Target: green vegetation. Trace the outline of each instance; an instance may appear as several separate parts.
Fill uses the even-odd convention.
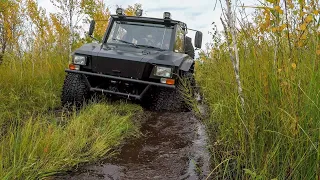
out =
[[[31,61],[30,59],[18,60],[13,60],[0,66],[0,85],[1,89],[0,98],[0,118],[2,133],[0,137],[0,179],[34,179],[52,175],[58,172],[67,170],[80,163],[95,160],[111,153],[112,148],[121,143],[124,138],[132,136],[138,132],[137,125],[131,120],[142,110],[138,106],[121,103],[110,104],[102,103],[91,103],[79,112],[58,112],[52,109],[60,108],[60,98],[61,88],[65,74],[64,69],[67,64],[66,60],[62,57],[53,57],[39,61]]]
[[[40,178],[54,174],[58,172],[67,170],[80,163],[92,161],[107,156],[115,146],[120,144],[124,138],[137,134],[137,129],[132,121],[132,116],[140,110],[135,106],[121,104],[117,105],[110,105],[102,103],[89,105],[78,114],[74,112],[71,117],[63,119],[64,123],[59,122],[56,116],[40,115],[33,118],[31,117],[21,126],[12,126],[8,129],[9,133],[1,139],[0,154],[0,177],[4,179],[35,179]]]
[[[0,35],[0,162],[0,179],[37,179],[52,175],[59,172],[68,170],[80,163],[90,162],[113,154],[112,150],[126,138],[138,135],[138,124],[133,121],[142,110],[139,106],[121,103],[120,102],[111,104],[104,101],[95,102],[87,105],[79,111],[63,111],[60,102],[61,90],[65,76],[64,69],[68,67],[69,51],[91,40],[80,32],[82,24],[69,24],[67,14],[74,18],[86,15],[91,19],[108,19],[110,13],[106,5],[101,1],[66,1],[54,0],[53,3],[59,6],[58,11],[47,16],[43,8],[40,8],[35,0],[18,1],[14,0],[0,1]],[[96,24],[96,36],[103,35],[108,22]],[[134,11],[137,5],[127,7],[128,12]],[[73,3],[72,7],[67,3]]]
[[[9,123],[8,121],[20,118],[25,118],[22,116],[29,116],[33,113],[42,113],[59,106],[60,104],[60,99],[61,89],[65,74],[64,70],[67,66],[66,56],[53,56],[49,58],[32,57],[37,60],[32,61],[31,58],[27,59],[11,59],[0,66],[0,110],[0,128]]]
[[[237,40],[238,44],[240,64],[240,75],[245,102],[243,110],[240,101],[233,68],[230,58],[227,43],[219,40],[218,36],[209,54],[202,53],[201,58],[204,62],[197,64],[197,79],[201,87],[211,111],[210,117],[206,122],[210,136],[213,164],[214,169],[210,178],[217,179],[318,179],[320,175],[320,103],[319,92],[320,88],[319,53],[319,46],[320,42],[318,29],[319,23],[318,6],[302,1],[286,4],[290,7],[285,12],[279,2],[273,1],[273,3],[267,3],[258,10],[254,17],[254,24],[242,20]],[[285,14],[292,20],[287,28]]]

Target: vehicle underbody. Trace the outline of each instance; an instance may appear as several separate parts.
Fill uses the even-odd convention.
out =
[[[66,72],[69,73],[81,74],[88,88],[91,92],[99,92],[112,95],[116,95],[124,97],[131,99],[142,100],[142,99],[147,91],[152,87],[162,87],[167,88],[174,89],[177,87],[174,85],[170,85],[153,82],[146,81],[135,79],[120,77],[102,74],[88,72],[82,71],[71,70],[67,69]]]

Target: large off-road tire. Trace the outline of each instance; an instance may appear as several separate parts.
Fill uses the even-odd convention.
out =
[[[178,81],[177,88],[173,89],[166,88],[160,87],[156,87],[150,90],[149,94],[144,100],[144,101],[143,105],[148,109],[154,111],[166,111],[175,112],[188,111],[192,110],[188,97],[193,96],[193,95],[188,93],[193,93],[193,90],[188,88],[193,88],[190,86],[193,86],[194,82],[194,77],[192,73],[191,72],[187,72],[182,75],[182,76],[180,81]],[[188,85],[185,84],[187,83]]]
[[[67,74],[65,79],[62,91],[61,102],[63,107],[70,107],[74,105],[78,108],[82,106],[84,102],[88,99],[89,93],[89,89],[85,82],[85,80],[83,76],[79,74],[78,74],[71,73]]]
[[[178,89],[180,93],[180,97],[181,95],[183,99],[183,104],[182,108],[186,111],[188,111],[192,110],[192,106],[195,101],[196,83],[195,78],[193,73],[193,69],[191,70],[190,68],[190,71],[182,73],[180,82],[178,85]]]
[[[192,40],[191,38],[186,36],[185,50],[186,54],[187,54],[192,58],[194,59],[195,57],[195,50],[192,44]]]
[[[155,89],[153,98],[152,99],[150,109],[154,111],[166,111],[175,112],[182,111],[184,103],[183,104],[183,99],[180,93],[177,89],[171,89],[159,87]]]

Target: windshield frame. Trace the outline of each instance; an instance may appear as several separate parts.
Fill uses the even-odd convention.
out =
[[[145,23],[151,24],[168,26],[172,27],[172,31],[170,40],[169,47],[168,49],[163,49],[166,51],[173,51],[174,47],[175,37],[176,36],[177,22],[166,22],[160,19],[156,19],[156,21],[154,18],[146,19],[132,18],[128,17],[122,18],[116,17],[118,18],[112,17],[110,17],[109,23],[102,42],[102,45],[109,45],[107,44],[114,45],[120,45],[129,46],[125,44],[111,43],[109,43],[107,42],[112,29],[116,21],[134,22]],[[143,47],[143,49],[150,49],[152,48]]]

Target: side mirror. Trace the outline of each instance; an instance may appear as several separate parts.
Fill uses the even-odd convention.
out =
[[[95,28],[95,20],[91,20],[88,34],[90,36],[94,35],[93,34],[93,32]]]
[[[200,49],[202,45],[202,32],[198,31],[196,31],[195,38],[195,43],[194,41],[195,47]]]

